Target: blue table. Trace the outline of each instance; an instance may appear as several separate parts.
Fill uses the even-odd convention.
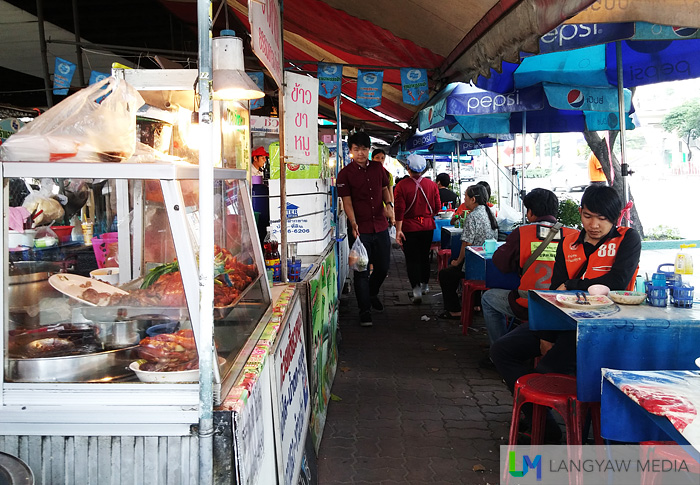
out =
[[[451,259],[456,259],[459,255],[461,248],[461,239],[462,229],[452,226],[443,226],[441,230],[441,249],[451,249]]]
[[[556,295],[566,292],[546,291],[529,291],[529,321],[531,330],[577,330],[577,394],[579,400],[588,402],[600,401],[601,385],[601,367],[628,370],[695,370],[694,360],[700,355],[700,308],[653,307],[645,305],[613,305],[609,307],[591,310],[567,308],[556,301]]]
[[[518,287],[520,281],[519,276],[515,273],[502,273],[493,263],[490,254],[486,254],[481,246],[467,246],[465,253],[465,279],[472,280],[483,280],[487,288],[493,288],[514,289]]]

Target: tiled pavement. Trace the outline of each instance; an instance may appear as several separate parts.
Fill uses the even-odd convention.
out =
[[[486,354],[487,341],[481,315],[477,316],[467,336],[462,335],[458,321],[437,320],[436,315],[442,311],[442,301],[435,275],[435,257],[430,293],[420,306],[410,305],[407,295],[409,288],[403,253],[396,249],[392,251],[392,266],[380,294],[385,305],[385,312],[373,314],[374,326],[360,328],[354,292],[341,296],[339,325],[342,337],[338,369],[331,393],[341,399],[331,401],[319,454],[319,485],[354,484],[497,484],[499,480],[499,445],[506,444],[510,420],[512,398],[495,371],[480,368],[478,363]],[[420,320],[423,315],[430,317],[429,321]]]

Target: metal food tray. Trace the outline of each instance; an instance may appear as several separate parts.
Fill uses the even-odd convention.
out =
[[[129,364],[136,359],[136,346],[119,349],[86,354],[43,358],[8,359],[8,368],[5,376],[8,381],[17,382],[107,382],[134,374],[128,368]]]

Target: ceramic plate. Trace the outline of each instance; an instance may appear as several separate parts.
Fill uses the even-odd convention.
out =
[[[586,294],[586,298],[589,304],[585,304],[577,303],[577,298],[575,294],[558,294],[555,299],[561,304],[567,307],[579,309],[588,309],[599,308],[614,305],[614,302],[606,296],[602,295],[592,295]]]
[[[101,293],[116,294],[128,294],[128,292],[98,280],[73,274],[63,273],[59,273],[51,276],[48,281],[51,286],[58,291],[74,299],[91,306],[98,306],[81,298],[81,296],[86,289],[92,288]]]

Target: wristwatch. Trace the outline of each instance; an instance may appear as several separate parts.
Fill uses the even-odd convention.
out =
[[[393,202],[387,202],[386,205],[391,206],[393,209],[394,205]]]

